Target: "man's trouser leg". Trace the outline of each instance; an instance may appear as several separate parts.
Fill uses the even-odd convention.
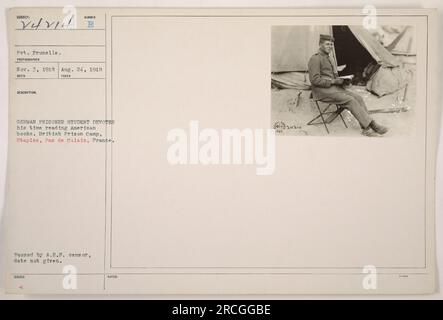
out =
[[[348,92],[335,92],[337,93],[332,93],[327,97],[320,100],[328,103],[333,103],[339,105],[344,108],[348,109],[357,120],[362,128],[367,128],[373,119],[370,117],[365,105],[363,101],[363,105],[357,100],[364,100],[360,97],[356,99],[352,94],[348,94]]]
[[[349,90],[345,90],[344,94],[345,93],[353,97],[359,104],[363,106],[366,111],[368,111],[368,109],[364,100],[360,95]]]

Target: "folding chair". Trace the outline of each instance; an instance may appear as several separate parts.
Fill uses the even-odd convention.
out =
[[[332,123],[339,115],[345,127],[348,128],[348,127],[342,115],[344,108],[340,107],[335,104],[331,103],[328,103],[328,104],[324,110],[322,110],[319,104],[320,101],[318,100],[313,99],[311,95],[311,99],[315,104],[319,112],[319,115],[318,115],[307,123],[307,125],[316,125],[323,124],[328,134],[330,133],[328,128],[327,125],[328,124]],[[335,106],[336,110],[332,111],[328,111],[331,106]],[[328,118],[325,119],[325,115],[329,115]],[[319,122],[315,122],[318,118]]]

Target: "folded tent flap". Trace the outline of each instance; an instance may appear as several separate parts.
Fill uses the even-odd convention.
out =
[[[372,36],[370,32],[363,27],[354,25],[353,26],[349,25],[348,27],[355,37],[361,44],[367,50],[377,63],[383,66],[388,67],[396,67],[400,66],[400,61],[394,56],[379,42]]]
[[[271,82],[274,87],[281,89],[287,89],[306,90],[310,90],[311,86],[307,72],[285,72],[283,73],[275,73],[271,74]]]
[[[366,85],[366,89],[372,93],[380,97],[386,95],[393,93],[405,87],[408,81],[408,74],[403,68],[399,67],[385,67],[381,66],[371,77]]]

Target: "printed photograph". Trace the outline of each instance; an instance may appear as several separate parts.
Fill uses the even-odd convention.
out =
[[[415,29],[411,26],[379,26],[373,29],[367,29],[362,26],[349,25],[347,26],[272,26],[271,38],[271,125],[278,135],[337,136],[385,137],[409,135],[414,125],[416,56],[415,37]]]

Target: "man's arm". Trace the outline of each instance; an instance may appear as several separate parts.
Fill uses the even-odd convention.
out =
[[[320,60],[318,56],[314,55],[309,61],[308,66],[309,77],[311,84],[318,87],[322,87],[327,88],[331,86],[331,80],[321,76],[320,69]]]
[[[343,83],[343,79],[331,79],[324,77],[321,76],[320,69],[320,60],[318,56],[314,55],[309,61],[308,66],[309,78],[312,85],[319,87],[327,88],[334,84],[339,84]]]

